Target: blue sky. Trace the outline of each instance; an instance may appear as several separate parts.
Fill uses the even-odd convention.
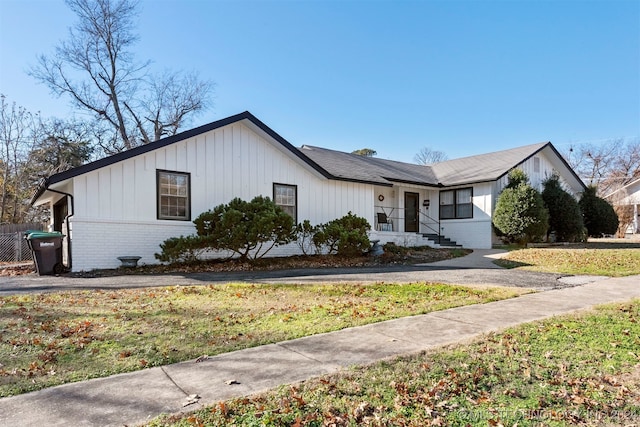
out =
[[[422,146],[440,150],[453,158],[550,140],[563,152],[572,144],[604,142],[616,138],[640,137],[640,0],[579,1],[269,1],[143,0],[136,54],[139,59],[152,59],[154,69],[194,71],[216,83],[215,107],[194,120],[193,127],[248,110],[296,146],[307,144],[347,151],[368,147],[377,150],[378,157],[410,162]],[[0,92],[16,103],[45,116],[65,117],[72,113],[66,99],[56,99],[25,73],[38,54],[51,54],[75,19],[62,0],[0,0]]]

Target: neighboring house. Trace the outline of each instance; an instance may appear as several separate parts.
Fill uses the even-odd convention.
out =
[[[632,181],[606,196],[604,198],[611,202],[615,206],[629,206],[632,211],[632,221],[625,232],[628,234],[640,233],[640,179]]]
[[[159,244],[168,238],[196,233],[192,221],[201,213],[236,197],[249,200],[258,195],[269,196],[298,222],[308,219],[313,224],[323,223],[343,216],[349,212],[367,219],[372,226],[370,238],[405,245],[430,245],[438,248],[439,236],[444,236],[467,248],[490,248],[495,238],[492,231],[491,218],[497,196],[507,182],[507,173],[515,167],[523,168],[535,187],[554,172],[559,175],[567,190],[576,195],[583,191],[584,185],[551,143],[542,143],[424,166],[361,156],[310,146],[296,148],[250,113],[245,112],[51,176],[41,182],[32,200],[32,205],[48,205],[52,213],[50,228],[65,233],[65,265],[71,265],[73,271],[118,267],[120,256],[142,256],[141,263],[156,263],[154,254],[160,251]],[[269,255],[285,255],[299,252],[297,246],[292,244],[274,249]],[[433,234],[431,241],[422,235]]]

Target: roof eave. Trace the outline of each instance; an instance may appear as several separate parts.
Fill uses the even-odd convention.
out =
[[[330,179],[345,182],[352,182],[356,183],[372,185],[388,187],[392,187],[394,185],[389,182],[384,182],[378,181],[368,180],[353,178],[344,177],[333,175],[327,178]]]
[[[573,176],[581,187],[583,191],[586,190],[587,187],[571,166],[570,166],[566,160],[557,150],[553,145],[551,142],[548,142],[541,150],[549,146],[560,160],[567,169]]]
[[[510,167],[504,172],[495,179],[497,181],[501,179],[505,176],[509,174],[514,168],[530,159],[540,152],[545,148],[549,146],[553,147],[550,141],[549,141],[528,156],[518,162]],[[558,154],[557,151],[553,150]]]
[[[617,193],[627,189],[634,185],[638,183],[640,183],[640,179],[636,179],[631,181],[626,184],[603,197],[604,198],[606,199],[611,197]]]
[[[34,205],[37,201],[44,193],[47,189],[49,185],[48,178],[41,178],[35,191],[30,200],[29,205],[31,207],[35,206]]]
[[[160,140],[103,158],[87,164],[52,175],[47,180],[49,185],[69,179],[149,152],[198,135],[238,122],[246,120],[252,123],[259,129],[282,145],[285,149],[297,157],[318,173],[328,179],[335,178],[315,162],[306,156],[299,150],[257,118],[249,112],[247,111],[174,135],[164,138]]]
[[[417,181],[405,180],[396,178],[386,177],[382,177],[386,180],[393,182],[408,184],[421,186],[430,187],[440,187],[443,185],[440,183],[429,183],[422,181]]]
[[[450,184],[441,184],[442,189],[443,188],[448,188],[478,184],[488,183],[492,183],[497,181],[497,179],[485,179],[481,180],[475,180],[458,182]]]
[[[568,171],[572,174],[583,191],[586,189],[586,185],[584,183],[575,172],[571,166],[567,162],[564,158],[557,150],[549,140],[548,142],[528,156],[516,164],[512,166],[505,172],[495,179],[496,181],[501,179],[520,164],[525,162],[542,151],[546,148],[549,147],[563,164]]]

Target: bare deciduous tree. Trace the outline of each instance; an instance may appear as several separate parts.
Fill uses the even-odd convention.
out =
[[[79,166],[90,160],[93,152],[92,141],[95,135],[94,123],[84,122],[73,119],[65,121],[53,118],[41,124],[40,136],[35,143],[33,148],[29,154],[28,168],[32,179],[36,182],[41,178]]]
[[[153,141],[166,136],[175,134],[181,126],[188,115],[202,110],[207,107],[207,95],[212,89],[212,83],[200,80],[195,73],[183,75],[168,71],[150,81],[150,98],[142,104],[145,119],[153,127]],[[145,128],[140,123],[140,129]]]
[[[58,96],[68,95],[75,106],[81,110],[90,112],[107,125],[116,136],[106,139],[109,143],[102,147],[109,153],[120,151],[154,141],[164,136],[175,134],[190,116],[207,108],[213,86],[210,82],[201,80],[194,74],[182,77],[176,73],[168,73],[156,79],[147,74],[150,62],[137,62],[131,50],[138,38],[134,31],[135,19],[139,12],[138,2],[131,0],[66,0],[67,4],[78,17],[78,21],[70,31],[68,40],[60,44],[52,56],[40,55],[38,65],[32,68],[30,74],[39,81],[45,84]]]
[[[640,138],[624,139],[618,138],[598,144],[590,143],[571,146],[564,156],[572,167],[581,178],[590,185],[598,186],[598,193],[604,195],[609,194],[636,178],[640,177]]]
[[[599,144],[590,143],[573,146],[565,153],[565,157],[574,170],[578,173],[582,180],[596,186],[599,194],[612,204],[619,221],[619,226],[617,232],[618,237],[623,237],[628,227],[634,221],[632,204],[639,202],[628,200],[628,196],[622,187],[634,180],[640,178],[640,138],[633,138],[629,139],[615,139]]]
[[[417,164],[426,165],[440,162],[448,159],[447,155],[443,151],[434,150],[429,147],[424,147],[414,156],[414,160]]]
[[[37,117],[15,103],[8,104],[4,95],[0,95],[0,143],[1,147],[0,162],[2,185],[0,203],[0,222],[18,223],[22,221],[25,208],[23,202],[28,190],[25,167],[26,159],[35,140],[34,129],[34,124]]]

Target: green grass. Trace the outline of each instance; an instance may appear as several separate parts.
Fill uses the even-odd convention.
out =
[[[472,288],[431,283],[389,284],[381,283],[370,285],[253,285],[242,284],[52,293],[0,297],[0,398],[69,382],[104,376],[187,360],[203,355],[211,355],[389,319],[425,313],[463,305],[482,303],[516,296],[528,291],[508,288]]]
[[[503,258],[495,262],[499,265],[508,268],[520,268],[526,270],[581,275],[599,275],[616,277],[640,274],[640,249],[633,248],[623,249],[576,249],[554,248],[531,248],[511,251]]]
[[[187,415],[163,416],[151,422],[148,426],[284,426],[415,426],[438,425],[465,426],[499,426],[636,425],[640,420],[640,299],[629,303],[610,305],[577,315],[559,317],[511,328],[499,334],[491,334],[469,345],[451,347],[442,351],[399,358],[288,386],[260,395],[227,401]]]

